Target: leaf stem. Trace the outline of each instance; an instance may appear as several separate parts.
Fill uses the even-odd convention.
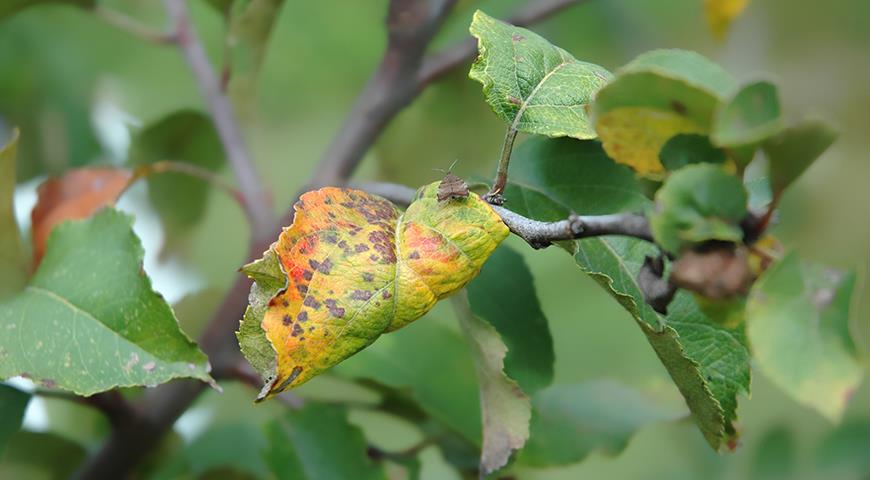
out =
[[[518,132],[512,125],[507,130],[502,147],[501,156],[498,165],[496,175],[493,186],[490,190],[484,197],[485,200],[494,205],[502,205],[504,202],[503,192],[508,180],[508,170],[514,142]]]

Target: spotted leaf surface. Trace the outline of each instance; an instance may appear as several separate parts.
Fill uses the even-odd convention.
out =
[[[306,381],[369,345],[381,334],[398,329],[425,314],[439,300],[461,288],[477,274],[487,258],[508,233],[507,228],[489,206],[476,195],[442,201],[437,200],[438,182],[420,189],[415,200],[404,213],[382,198],[352,189],[326,188],[304,194],[296,205],[294,223],[284,230],[262,260],[246,267],[245,272],[255,280],[249,309],[239,334],[240,342],[258,355],[251,361],[268,382],[259,398],[265,398]],[[270,344],[275,351],[275,362],[265,361],[262,354]]]
[[[583,139],[594,138],[595,134],[587,114],[593,96],[612,76],[607,70],[597,65],[577,60],[566,51],[551,44],[544,38],[528,30],[510,25],[477,11],[470,27],[471,34],[478,39],[479,56],[470,70],[469,77],[482,83],[486,100],[498,116],[510,124],[513,130],[556,137],[567,136]]]

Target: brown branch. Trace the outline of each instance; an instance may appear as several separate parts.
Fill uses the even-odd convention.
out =
[[[428,44],[440,27],[457,0],[439,0],[432,2],[424,0],[394,0],[390,2],[387,20],[388,36],[386,50],[378,67],[358,97],[354,105],[346,117],[342,126],[324,155],[311,181],[311,188],[337,184],[348,178],[362,158],[376,140],[388,122],[419,94],[416,79]]]
[[[512,232],[537,249],[549,246],[552,242],[610,235],[629,236],[654,243],[648,221],[643,215],[631,213],[623,213],[604,215],[594,215],[582,216],[573,214],[563,221],[545,222],[529,218],[498,205],[490,205]],[[384,182],[351,182],[349,186],[383,197],[396,204],[406,206],[412,202],[415,194],[414,190],[403,185]]]
[[[221,87],[220,81],[208,58],[202,43],[190,21],[185,0],[165,0],[166,9],[174,28],[176,42],[195,78],[219,137],[228,160],[246,200],[246,212],[252,224],[254,238],[270,233],[273,221],[270,202],[251,159],[231,104]]]
[[[440,52],[426,56],[417,79],[418,84],[421,89],[429,84],[438,80],[456,68],[468,66],[473,60],[478,52],[476,42],[473,38],[469,38]],[[586,0],[538,0],[529,2],[529,7],[505,20],[516,26],[525,27],[545,19],[571,6],[581,4]]]

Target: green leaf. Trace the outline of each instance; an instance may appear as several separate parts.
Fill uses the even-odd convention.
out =
[[[83,447],[61,436],[51,433],[20,431],[10,438],[7,449],[0,456],[0,478],[9,479],[53,479],[70,478],[76,469],[86,457],[87,453]]]
[[[553,380],[554,352],[548,321],[542,310],[535,291],[534,279],[522,256],[506,245],[501,245],[490,257],[478,276],[466,288],[471,309],[475,316],[491,324],[498,333],[507,348],[504,364],[504,372],[519,384],[525,392],[530,394],[549,385]]]
[[[747,306],[748,333],[758,368],[777,385],[802,404],[813,408],[833,421],[839,420],[861,379],[863,371],[856,347],[849,330],[850,312],[856,276],[854,272],[842,273],[801,261],[793,252],[774,265],[754,284]]]
[[[737,242],[742,241],[743,233],[739,223],[747,214],[748,195],[740,179],[736,176],[728,173],[720,166],[708,164],[698,164],[684,167],[670,176],[667,181],[657,192],[655,197],[657,206],[655,211],[650,217],[650,223],[653,235],[657,243],[669,252],[678,253],[694,244],[710,240]]]
[[[767,431],[758,443],[758,447],[753,455],[751,480],[786,480],[798,477],[796,473],[797,447],[793,432],[784,426],[780,425],[774,427]]]
[[[510,25],[493,18],[478,10],[473,17],[470,32],[478,41],[479,56],[469,72],[469,77],[482,83],[486,101],[500,118],[510,124],[512,130],[555,137],[568,136],[583,139],[596,137],[587,113],[594,94],[612,77],[606,69],[590,63],[579,61],[562,49],[551,44],[545,39],[531,31]]]
[[[471,344],[480,391],[480,402],[483,421],[483,441],[480,464],[481,472],[488,474],[506,465],[512,453],[522,447],[528,438],[531,413],[530,400],[515,381],[507,376],[504,371],[504,359],[507,352],[507,348],[495,328],[484,320],[474,315],[465,292],[461,292],[451,297],[459,323],[465,336]]]
[[[336,367],[337,373],[347,377],[368,379],[393,388],[409,392],[412,399],[433,418],[460,433],[466,440],[481,445],[481,420],[477,380],[473,369],[474,365],[468,345],[459,334],[443,325],[444,314],[439,314],[437,307],[435,313],[430,313],[423,319],[393,333],[382,337],[374,344]]]
[[[710,131],[714,112],[721,100],[734,89],[734,80],[720,67],[696,53],[682,50],[655,50],[641,55],[617,72],[616,78],[597,94],[593,108],[596,130],[608,154],[617,162],[629,165],[641,174],[655,176],[663,173],[663,167],[659,159],[660,151],[670,138],[678,134],[705,134]]]
[[[830,125],[823,121],[815,119],[808,119],[794,126],[787,128],[778,135],[766,141],[762,146],[769,163],[771,188],[776,198],[809,167],[837,138],[837,134]]]
[[[3,412],[0,418],[0,454],[2,454],[9,439],[20,429],[25,411],[31,397],[30,394],[21,391],[9,385],[0,384],[0,412]]]
[[[152,290],[149,279],[142,270],[142,246],[131,228],[132,218],[112,209],[107,209],[88,220],[67,222],[57,226],[49,239],[47,252],[37,271],[24,291],[0,304],[0,377],[26,376],[47,386],[56,386],[85,396],[120,386],[156,385],[174,378],[189,377],[210,381],[208,359],[179,328],[173,312],[160,295]]]
[[[272,298],[287,286],[287,277],[281,266],[278,257],[272,249],[264,253],[263,257],[243,267],[241,271],[254,281],[249,294],[249,303],[236,335],[242,353],[259,374],[264,381],[264,388],[258,398],[263,398],[275,381],[277,366],[275,350],[262,327],[261,321]]]
[[[687,414],[681,409],[665,406],[637,390],[607,379],[571,385],[555,385],[539,392],[533,397],[533,412],[530,440],[519,456],[519,461],[534,466],[545,466],[566,465],[579,462],[595,450],[611,455],[619,454],[638,430],[654,422],[675,420]]]
[[[782,129],[783,123],[778,95],[776,86],[769,82],[759,81],[742,87],[729,101],[721,105],[715,115],[711,138],[716,145],[723,147],[738,147],[756,144],[774,135]]]
[[[0,6],[0,20],[12,15],[20,11],[30,7],[47,4],[64,4],[76,6],[83,8],[92,8],[96,6],[97,0],[4,0]]]
[[[250,422],[239,421],[222,425],[213,426],[194,439],[184,451],[183,455],[191,472],[196,475],[201,475],[219,468],[225,469],[229,468],[256,478],[267,478],[269,473],[261,452],[267,448],[267,442],[260,425]]]
[[[691,164],[706,163],[721,164],[726,161],[725,153],[711,144],[709,137],[695,134],[678,134],[667,141],[659,153],[659,158],[664,168],[671,172]]]
[[[870,449],[870,420],[865,419],[856,419],[840,426],[827,435],[818,447],[815,457],[815,462],[820,473],[820,478],[866,478],[870,473],[870,458],[867,454]]]
[[[386,478],[381,468],[371,462],[366,455],[367,444],[361,432],[355,427],[348,423],[345,411],[337,406],[310,403],[299,411],[289,411],[286,415],[271,422],[266,427],[266,434],[268,441],[268,447],[264,454],[265,462],[276,479],[309,480],[353,478],[362,480]]]
[[[233,8],[229,10],[227,41],[231,63],[229,66],[231,74],[228,88],[229,94],[238,110],[245,114],[255,104],[254,99],[261,69],[265,59],[270,37],[285,0],[256,0],[252,1],[236,2]]]
[[[712,447],[717,450],[731,441],[736,434],[733,424],[736,414],[736,394],[749,391],[749,357],[742,327],[728,328],[712,321],[699,310],[691,295],[684,292],[679,293],[669,307],[669,314],[664,318],[646,304],[636,278],[645,256],[658,254],[657,249],[649,243],[627,237],[599,237],[563,244],[580,267],[602,285],[635,319],[687,402],[701,431]],[[511,210],[542,221],[553,221],[566,218],[571,210],[582,212],[586,198],[596,195],[598,178],[611,178],[614,173],[625,169],[611,161],[603,161],[570,177],[566,175],[563,181],[575,185],[572,189],[549,189],[545,183],[529,189],[526,176],[529,171],[544,170],[554,166],[546,157],[536,158],[529,155],[546,149],[535,148],[535,144],[526,150],[527,141],[516,151],[515,162],[506,194]],[[639,185],[630,177],[622,184],[612,184],[608,190],[618,203],[627,204],[639,194]],[[635,202],[636,208],[652,208],[648,203],[639,205]],[[616,213],[612,211],[597,211],[596,214]],[[563,143],[563,148],[572,148],[571,143]],[[542,140],[550,144],[555,140]]]
[[[211,120],[199,111],[185,110],[174,113],[147,127],[135,137],[130,150],[130,164],[135,167],[142,167],[167,160],[189,164],[211,171],[217,171],[224,163],[223,149]],[[184,173],[170,171],[148,176],[147,180],[150,199],[170,235],[174,236],[189,230],[201,219],[205,212],[211,185],[207,182]]]
[[[14,130],[11,137],[5,146],[0,147],[0,299],[4,298],[19,291],[26,284],[28,268],[28,260],[24,252],[14,209],[14,197],[16,181],[16,156],[19,134],[18,130]]]

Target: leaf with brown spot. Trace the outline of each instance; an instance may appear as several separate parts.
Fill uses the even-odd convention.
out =
[[[437,197],[439,183],[422,187],[414,202],[402,213],[387,200],[358,190],[327,187],[304,194],[296,205],[294,223],[285,229],[263,258],[245,267],[243,271],[255,280],[248,309],[238,335],[243,352],[267,382],[259,398],[263,399],[301,384],[371,344],[381,334],[401,328],[429,311],[437,302],[463,287],[478,273],[484,262],[508,233],[508,229],[487,203],[474,193],[442,203]]]
[[[96,167],[71,170],[62,176],[48,179],[38,187],[38,201],[31,214],[32,224],[32,237],[34,257],[34,266],[38,265],[44,254],[48,237],[55,226],[67,220],[82,219],[89,217],[98,210],[115,202],[118,196],[126,187],[132,176],[129,171],[110,167]]]

